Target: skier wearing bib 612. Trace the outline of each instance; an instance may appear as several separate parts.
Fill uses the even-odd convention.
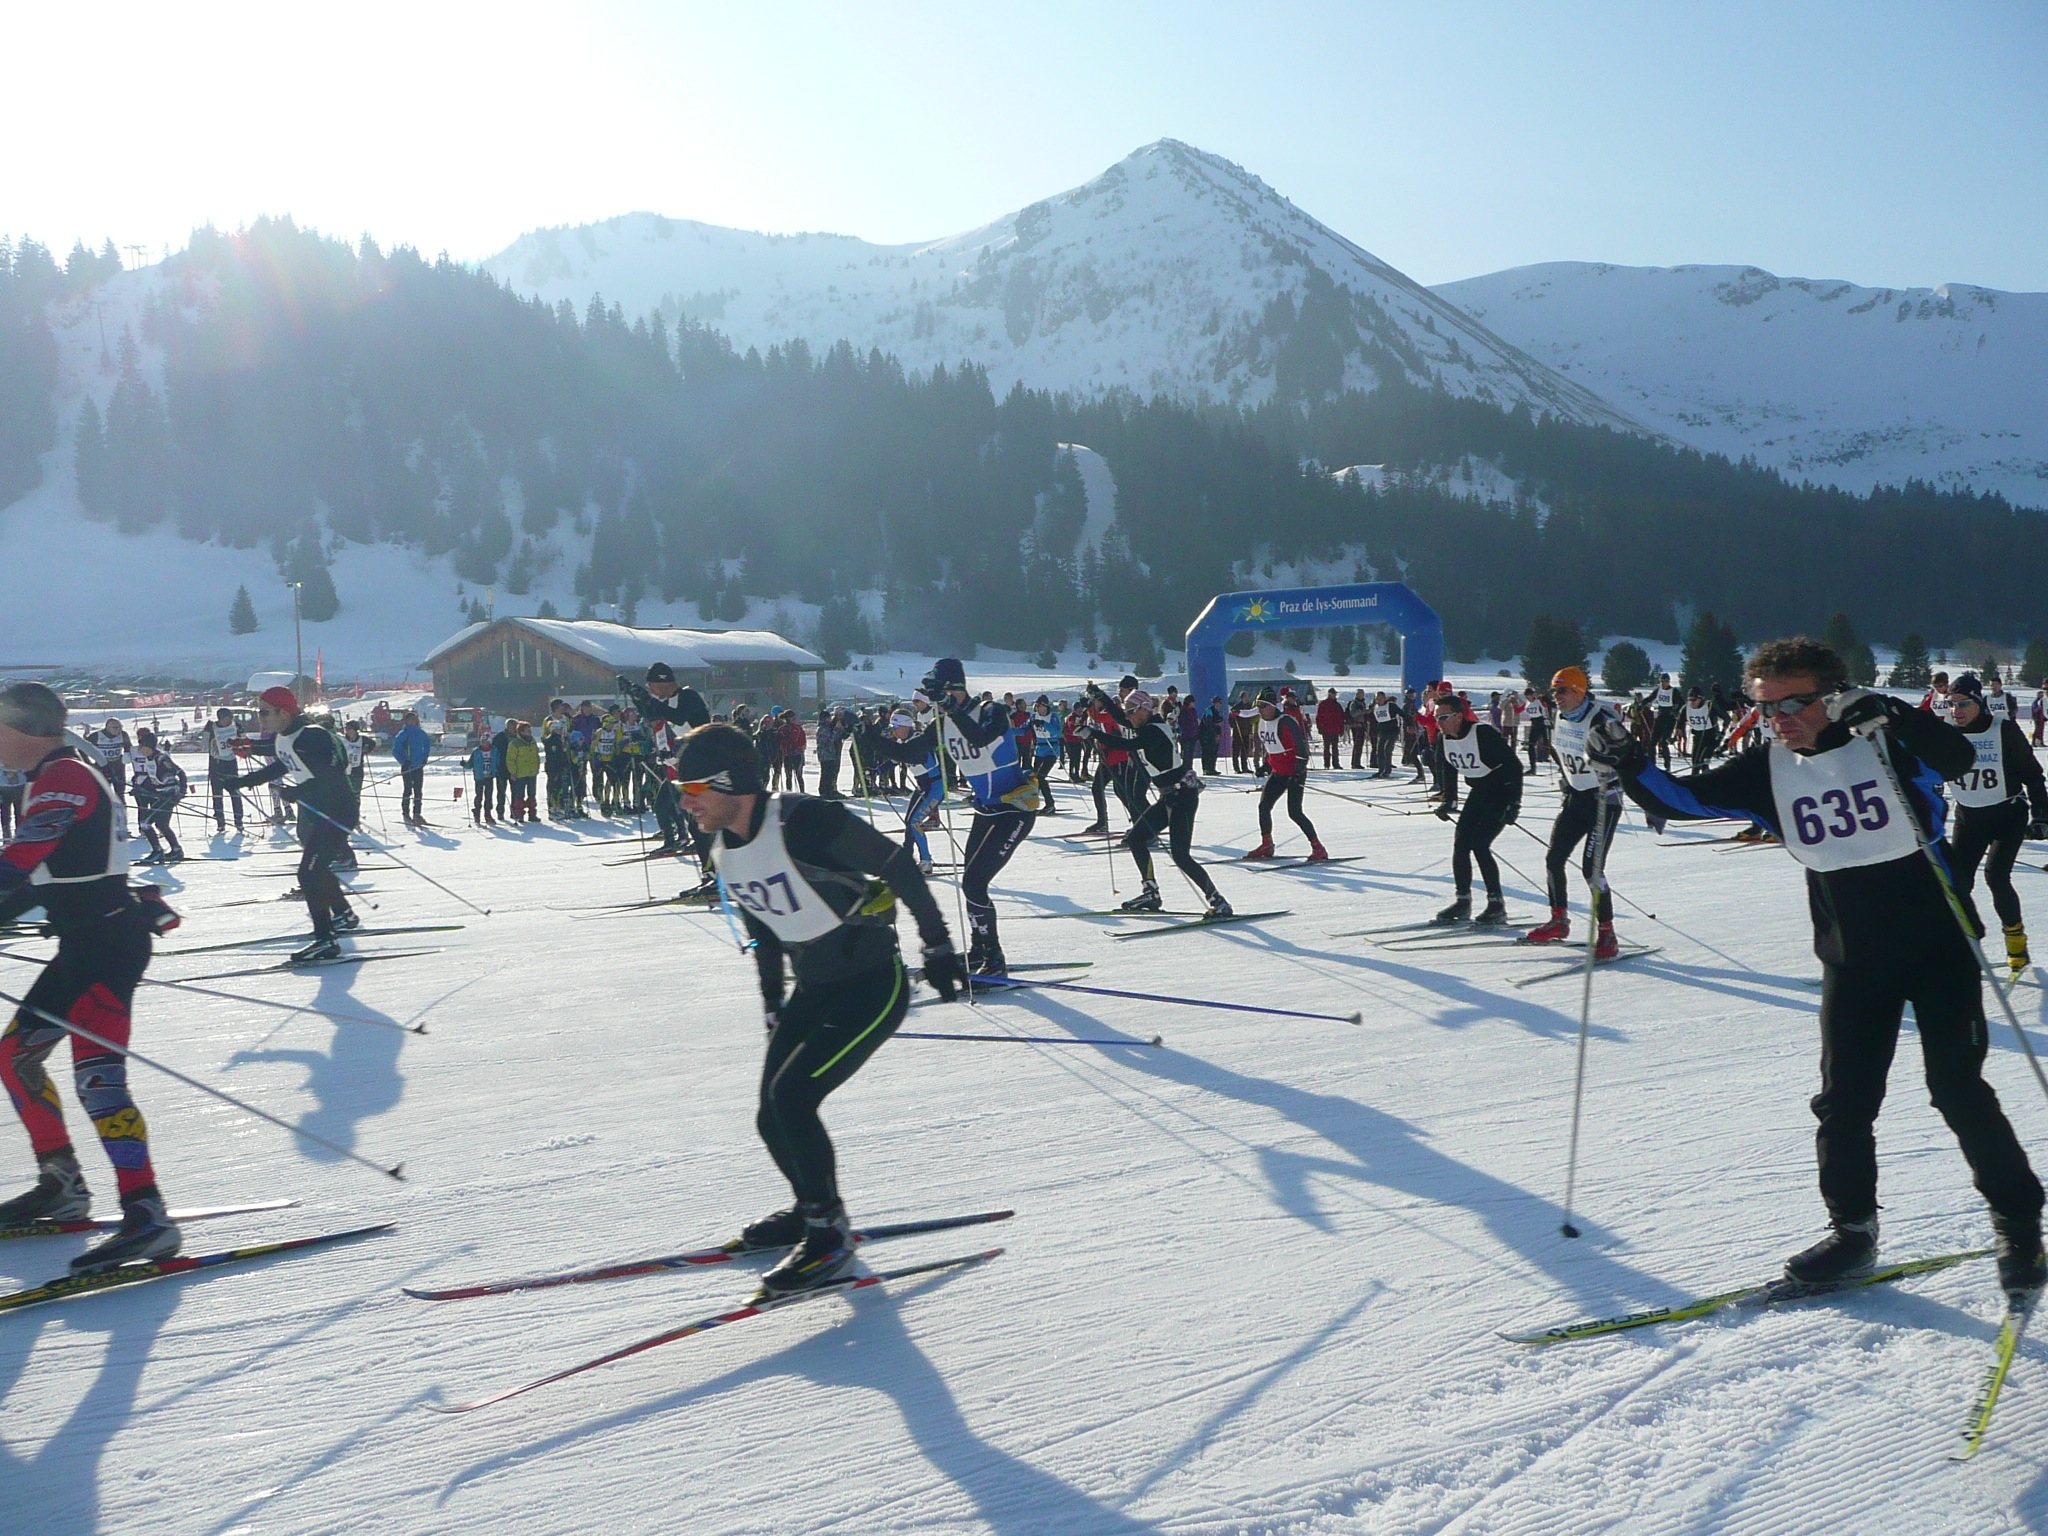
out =
[[[1455,900],[1432,920],[1445,925],[1470,920],[1477,926],[1497,926],[1507,921],[1498,866],[1490,847],[1503,828],[1519,819],[1524,774],[1513,748],[1492,724],[1469,718],[1465,701],[1452,692],[1438,693],[1433,706],[1440,734],[1439,749],[1451,774],[1444,804],[1435,812],[1441,819],[1452,820],[1460,778],[1469,786],[1466,804],[1457,815],[1453,860]],[[1471,878],[1476,859],[1487,893],[1487,904],[1475,918],[1471,913]]]
[[[759,1134],[795,1193],[795,1204],[745,1227],[741,1238],[749,1249],[788,1246],[792,1251],[763,1278],[764,1294],[786,1294],[822,1284],[845,1272],[855,1257],[852,1231],[838,1187],[835,1151],[818,1113],[824,1098],[849,1079],[900,1026],[912,989],[898,949],[894,910],[899,899],[911,911],[923,944],[924,976],[947,1002],[967,980],[939,909],[909,853],[853,814],[843,802],[767,792],[760,758],[743,731],[715,722],[692,730],[681,740],[676,767],[681,794],[712,842],[712,867],[753,942],[768,1035],[757,1119]],[[785,959],[795,987],[786,991]]]
[[[1992,1214],[2001,1283],[2009,1295],[2028,1296],[2048,1280],[2041,1235],[2042,1188],[1982,1069],[1988,1048],[1978,961],[1920,840],[1938,843],[1942,819],[1939,783],[1968,775],[1977,760],[1968,739],[1941,719],[1875,692],[1849,687],[1843,659],[1826,645],[1803,637],[1764,644],[1746,662],[1748,689],[1773,733],[1771,745],[1683,781],[1651,765],[1647,750],[1624,731],[1595,726],[1588,753],[1618,771],[1630,796],[1656,815],[1684,819],[1742,816],[1769,827],[1806,870],[1815,952],[1823,965],[1821,1091],[1813,1100],[1820,1186],[1832,1226],[1828,1236],[1786,1262],[1787,1279],[1800,1286],[1823,1287],[1872,1272],[1879,1242],[1875,1129],[1906,1003],[1913,1005],[1930,1097],[1956,1137]]]

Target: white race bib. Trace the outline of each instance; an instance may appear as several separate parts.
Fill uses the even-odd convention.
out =
[[[1824,872],[1891,862],[1916,855],[1919,846],[1910,810],[1894,798],[1875,744],[1859,736],[1840,748],[1811,756],[1798,754],[1776,740],[1769,746],[1772,789],[1787,851],[1806,868]]]
[[[726,844],[722,832],[713,842],[713,864],[732,898],[786,943],[803,943],[819,939],[841,925],[840,916],[802,874],[788,852],[783,834],[782,803],[772,799],[759,831],[750,842],[736,847]]]
[[[1997,805],[2014,796],[2019,787],[2012,784],[2006,774],[2003,756],[2003,727],[1995,718],[1980,732],[1968,733],[1976,754],[1975,767],[1948,785],[1949,795],[1957,805],[1981,808]]]

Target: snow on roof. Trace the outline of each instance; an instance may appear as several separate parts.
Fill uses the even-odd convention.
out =
[[[517,617],[495,622],[519,626],[614,669],[639,669],[659,660],[679,669],[702,671],[720,663],[779,662],[801,669],[825,668],[824,659],[771,632],[742,630],[714,631],[676,628],[642,629],[599,620],[566,620]],[[424,670],[451,651],[474,638],[491,625],[471,624],[440,644],[420,664]]]

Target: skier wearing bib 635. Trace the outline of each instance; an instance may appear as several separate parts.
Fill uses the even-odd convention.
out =
[[[1823,965],[1821,1091],[1814,1099],[1820,1188],[1832,1224],[1828,1236],[1786,1262],[1788,1280],[1819,1289],[1872,1272],[1879,1240],[1875,1129],[1906,1003],[1913,1006],[1930,1097],[1956,1137],[1992,1214],[2001,1283],[2010,1296],[2032,1296],[2048,1278],[2041,1233],[2042,1188],[1983,1070],[1988,1044],[1977,957],[1920,842],[1938,843],[1942,822],[1941,780],[1964,778],[1977,762],[1968,738],[1931,712],[1849,685],[1844,661],[1831,647],[1803,637],[1765,643],[1746,662],[1747,688],[1774,736],[1769,746],[1682,781],[1653,766],[1641,743],[1602,722],[1589,733],[1588,755],[1616,769],[1631,797],[1657,815],[1680,819],[1742,816],[1769,827],[1806,870],[1815,952]]]
[[[760,757],[744,732],[727,723],[697,726],[682,738],[676,764],[678,788],[711,843],[712,868],[753,942],[768,1035],[757,1117],[758,1132],[795,1194],[795,1204],[745,1227],[741,1237],[747,1248],[790,1247],[790,1253],[763,1277],[764,1294],[786,1294],[830,1282],[854,1262],[854,1241],[838,1185],[834,1148],[818,1113],[825,1097],[849,1079],[899,1027],[909,1004],[910,982],[899,953],[895,921],[897,900],[911,910],[923,945],[924,976],[947,1002],[967,980],[939,908],[910,854],[837,802],[767,791]],[[785,959],[795,985],[786,991]]]

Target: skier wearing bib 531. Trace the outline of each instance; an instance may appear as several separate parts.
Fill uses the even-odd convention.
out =
[[[1823,962],[1821,1092],[1813,1099],[1820,1183],[1832,1231],[1785,1265],[1792,1283],[1820,1287],[1871,1272],[1879,1242],[1875,1129],[1906,1003],[1914,1008],[1930,1097],[1955,1135],[1992,1213],[2001,1283],[2010,1295],[2028,1296],[2048,1280],[2041,1235],[2042,1188],[1982,1069],[1988,1047],[1978,962],[1919,839],[1939,840],[1942,818],[1939,782],[1968,775],[1976,761],[1968,738],[1932,713],[1848,684],[1844,660],[1826,645],[1804,637],[1770,642],[1751,654],[1745,669],[1749,690],[1773,735],[1769,746],[1682,781],[1654,767],[1641,743],[1602,722],[1589,734],[1589,754],[1617,770],[1630,796],[1656,814],[1673,818],[1746,817],[1770,828],[1806,870],[1816,956]]]
[[[697,822],[711,838],[713,869],[754,944],[768,1035],[757,1117],[758,1132],[795,1194],[795,1204],[747,1226],[741,1236],[747,1248],[790,1247],[792,1251],[762,1279],[765,1294],[784,1294],[818,1285],[845,1272],[856,1256],[838,1184],[834,1148],[818,1113],[824,1098],[853,1075],[902,1023],[911,987],[898,948],[894,912],[898,899],[911,910],[923,944],[924,976],[947,1002],[967,978],[936,902],[910,855],[838,802],[767,792],[761,761],[744,731],[714,722],[687,732],[677,754],[678,785]],[[795,987],[785,992],[785,956]]]

